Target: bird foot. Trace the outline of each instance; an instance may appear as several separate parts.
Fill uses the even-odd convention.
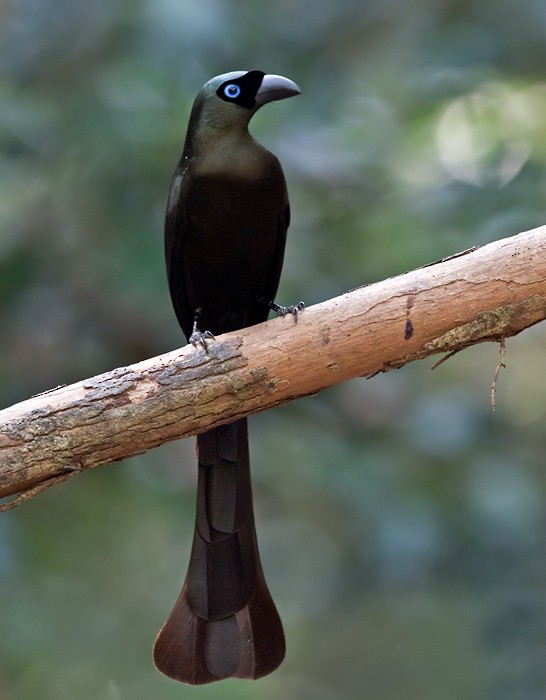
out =
[[[283,317],[290,314],[294,317],[294,321],[297,322],[298,318],[299,312],[305,310],[305,304],[302,300],[298,304],[294,305],[286,306],[282,306],[275,303],[274,302],[270,302],[269,306],[279,317]]]
[[[215,339],[214,335],[209,331],[202,332],[194,328],[194,329],[188,341],[196,348],[200,345],[204,350],[207,355],[208,351],[207,339]]]

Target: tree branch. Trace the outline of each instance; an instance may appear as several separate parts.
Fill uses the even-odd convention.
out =
[[[391,279],[357,289],[305,310],[296,325],[289,316],[219,337],[209,344],[209,355],[190,346],[33,397],[0,412],[0,497],[42,487],[49,479],[57,483],[73,473],[140,453],[168,441],[191,435],[233,419],[276,406],[357,376],[370,377],[437,353],[453,352],[483,341],[501,341],[546,318],[546,226],[463,253]]]

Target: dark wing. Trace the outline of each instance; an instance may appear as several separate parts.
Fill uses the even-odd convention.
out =
[[[190,309],[183,271],[183,259],[182,248],[187,226],[187,210],[186,199],[187,187],[180,166],[176,170],[170,184],[164,231],[165,255],[168,281],[171,298],[178,321],[188,339],[191,334],[193,322],[194,309]]]
[[[283,264],[287,234],[287,230],[290,222],[290,208],[288,200],[288,196],[285,185],[285,204],[283,212],[279,218],[275,251],[268,274],[265,281],[262,297],[267,302],[274,301],[279,283]],[[253,306],[250,325],[266,321],[269,314],[269,309],[264,303],[258,303]]]

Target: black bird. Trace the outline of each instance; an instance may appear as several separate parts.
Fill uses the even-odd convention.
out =
[[[209,80],[199,92],[192,108],[183,154],[171,182],[165,224],[165,249],[169,287],[176,315],[188,341],[207,350],[208,338],[265,321],[271,308],[281,315],[291,312],[296,317],[303,304],[282,308],[273,302],[279,281],[290,214],[285,180],[279,160],[251,137],[248,131],[249,120],[263,104],[300,94],[299,86],[286,78],[255,70],[228,73]],[[201,434],[197,438],[199,467],[196,524],[190,562],[183,589],[153,648],[156,667],[171,678],[191,684],[202,684],[229,677],[256,679],[273,671],[285,657],[285,642],[281,622],[265,581],[258,552],[253,512],[246,418]]]

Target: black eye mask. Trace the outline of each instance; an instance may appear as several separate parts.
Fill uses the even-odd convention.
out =
[[[252,109],[256,105],[255,97],[262,83],[265,73],[256,70],[247,72],[245,75],[235,79],[226,81],[220,85],[216,92],[217,96],[227,102],[233,103],[246,108]]]

